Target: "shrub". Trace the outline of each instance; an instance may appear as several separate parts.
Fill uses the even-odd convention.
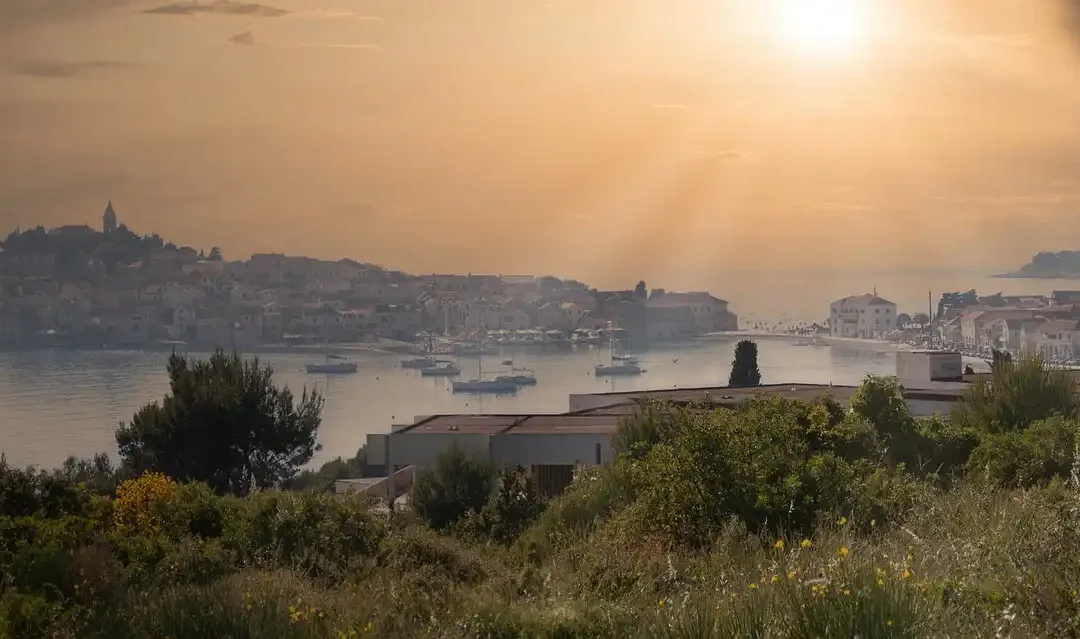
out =
[[[455,447],[439,457],[434,467],[421,474],[410,496],[410,503],[415,513],[432,528],[443,530],[448,529],[470,512],[479,513],[492,495],[494,470],[486,461],[468,458]]]
[[[374,556],[384,534],[383,525],[373,517],[365,501],[317,493],[268,493],[254,496],[245,501],[239,514],[226,528],[225,541],[229,547],[237,549],[245,559],[267,566],[295,568],[311,576],[343,577],[351,563],[357,559]]]
[[[81,516],[87,514],[92,507],[91,495],[74,481],[58,473],[48,473],[30,468],[23,470],[12,467],[0,456],[0,516],[16,517],[38,515],[46,517],[61,517],[71,515]]]
[[[146,472],[140,477],[122,482],[117,488],[116,497],[113,503],[113,523],[118,529],[136,534],[143,533],[160,533],[166,516],[166,508],[173,499],[177,489],[177,483],[159,472]]]
[[[453,538],[440,536],[433,531],[422,528],[411,526],[397,532],[388,538],[380,553],[380,563],[384,562],[399,573],[415,571],[423,571],[427,574],[436,574],[458,584],[474,584],[486,579],[487,573],[483,561],[476,555],[455,542]]]
[[[969,470],[981,474],[991,481],[1003,487],[1023,487],[1043,485],[1055,478],[1068,479],[1073,469],[1077,454],[1077,436],[1080,425],[1069,419],[1059,416],[1038,421],[1022,432],[1007,432],[987,435],[973,451],[968,462]]]
[[[952,420],[957,425],[982,432],[1001,433],[1023,430],[1038,421],[1057,415],[1076,419],[1080,403],[1073,380],[1067,372],[1049,367],[1041,360],[1036,358],[1013,363],[1004,363],[995,367],[989,380],[982,379],[971,385],[953,411]]]

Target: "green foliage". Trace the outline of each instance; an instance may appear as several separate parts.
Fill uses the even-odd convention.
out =
[[[985,436],[972,453],[968,462],[969,471],[980,472],[991,481],[1004,487],[1023,487],[1044,485],[1055,478],[1065,480],[1069,479],[1076,459],[1080,424],[1060,416],[1035,422],[1024,431],[989,434]]]
[[[507,543],[515,540],[530,526],[543,510],[544,505],[537,491],[535,483],[520,469],[506,469],[499,474],[495,493],[476,519],[484,535],[496,541]]]
[[[433,468],[421,474],[410,496],[410,503],[417,516],[431,527],[441,530],[448,529],[469,513],[479,513],[491,497],[494,485],[494,468],[484,460],[469,458],[455,447],[439,457]]]
[[[316,435],[320,424],[323,399],[318,393],[305,391],[297,403],[290,390],[274,385],[272,368],[260,367],[257,359],[243,361],[237,356],[218,351],[207,360],[187,359],[174,353],[169,359],[170,392],[161,403],[151,403],[139,410],[130,423],[119,428],[116,437],[125,467],[136,474],[149,470],[158,471],[178,480],[206,482],[217,492],[243,495],[253,489],[279,486],[293,477],[318,449]]]
[[[826,397],[810,403],[757,397],[738,407],[647,405],[623,424],[615,438],[619,459],[605,466],[580,471],[567,491],[543,507],[526,475],[514,469],[499,473],[454,451],[423,476],[417,515],[375,509],[362,500],[313,491],[219,496],[212,488],[152,475],[123,483],[112,501],[92,494],[89,484],[113,475],[103,463],[75,462],[52,474],[0,465],[0,636],[105,639],[235,637],[630,637],[1066,637],[1080,628],[1080,492],[1075,485],[1078,422],[1063,410],[1046,411],[1027,392],[1055,398],[1020,362],[1000,368],[980,410],[961,420],[911,418],[895,381],[867,378],[849,409]]]
[[[93,508],[93,499],[87,490],[61,472],[46,472],[30,468],[23,470],[12,467],[0,456],[0,516],[17,517],[38,515],[48,518],[55,518],[73,515],[83,515]]]
[[[951,292],[943,293],[938,303],[937,311],[937,315],[940,316],[950,309],[960,309],[978,304],[978,295],[976,290],[972,289],[965,292]]]
[[[309,490],[319,492],[332,492],[337,480],[369,476],[365,448],[361,446],[355,457],[346,459],[339,457],[324,463],[317,471],[303,470],[286,483],[289,490]]]
[[[355,498],[348,499],[316,493],[264,493],[242,502],[240,516],[227,518],[225,540],[228,545],[237,549],[248,562],[269,567],[288,566],[314,576],[341,578],[355,561],[374,556],[385,533],[385,526],[371,514],[368,504]]]
[[[858,490],[874,473],[875,465],[861,455],[875,450],[873,433],[866,425],[846,419],[841,412],[832,413],[827,402],[815,406],[778,399],[756,398],[740,410],[682,411],[671,413],[670,435],[655,446],[634,467],[633,477],[645,526],[678,542],[699,548],[711,543],[729,518],[735,515],[753,529],[810,530],[819,512],[847,512],[859,503]],[[891,511],[889,504],[879,504],[877,510],[883,513]]]
[[[736,346],[732,367],[729,379],[729,386],[736,387],[760,386],[761,376],[757,361],[757,345],[751,340],[742,340]]]
[[[990,378],[977,381],[965,392],[961,402],[953,409],[952,420],[959,426],[990,433],[1004,433],[1024,430],[1035,422],[1057,415],[1072,419],[1076,418],[1080,407],[1075,384],[1067,372],[1048,367],[1038,358],[1012,362],[1003,362],[994,368]]]

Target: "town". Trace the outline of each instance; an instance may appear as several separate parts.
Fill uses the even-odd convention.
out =
[[[332,261],[272,254],[254,254],[248,260],[227,261],[219,248],[206,253],[167,242],[158,235],[138,235],[121,222],[110,201],[97,230],[85,224],[15,231],[3,242],[0,252],[0,347],[78,346],[122,348],[182,345],[199,349],[251,349],[334,343],[412,342],[425,332],[465,339],[496,335],[501,341],[527,344],[568,343],[573,339],[595,339],[598,331],[615,327],[635,345],[738,329],[738,319],[725,301],[704,292],[679,293],[647,288],[643,281],[630,291],[598,291],[576,281],[550,277],[458,274],[413,275],[347,259]]]
[[[805,333],[822,333],[833,337],[888,340],[923,347],[956,350],[969,357],[988,359],[995,351],[1015,357],[1037,356],[1050,363],[1061,365],[1080,365],[1080,290],[1056,290],[1047,295],[1005,295],[1000,293],[982,296],[971,290],[966,292],[947,293],[941,296],[932,320],[928,312],[910,316],[897,312],[897,305],[875,294],[848,297],[831,303],[829,322],[801,329]]]

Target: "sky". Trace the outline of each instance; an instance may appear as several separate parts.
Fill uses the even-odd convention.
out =
[[[605,286],[630,286],[640,278],[691,288],[717,274],[763,269],[785,272],[923,268],[999,271],[1018,266],[1039,250],[1080,249],[1080,23],[1077,0],[265,0],[266,4],[236,0],[2,0],[0,4],[0,227],[97,223],[108,199],[131,228],[200,247],[221,246],[230,259],[270,251],[369,261],[413,272],[551,273]]]

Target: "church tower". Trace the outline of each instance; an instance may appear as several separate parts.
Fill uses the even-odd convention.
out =
[[[109,201],[103,216],[103,232],[106,234],[112,233],[116,231],[118,226],[117,217],[114,211],[111,201]]]

